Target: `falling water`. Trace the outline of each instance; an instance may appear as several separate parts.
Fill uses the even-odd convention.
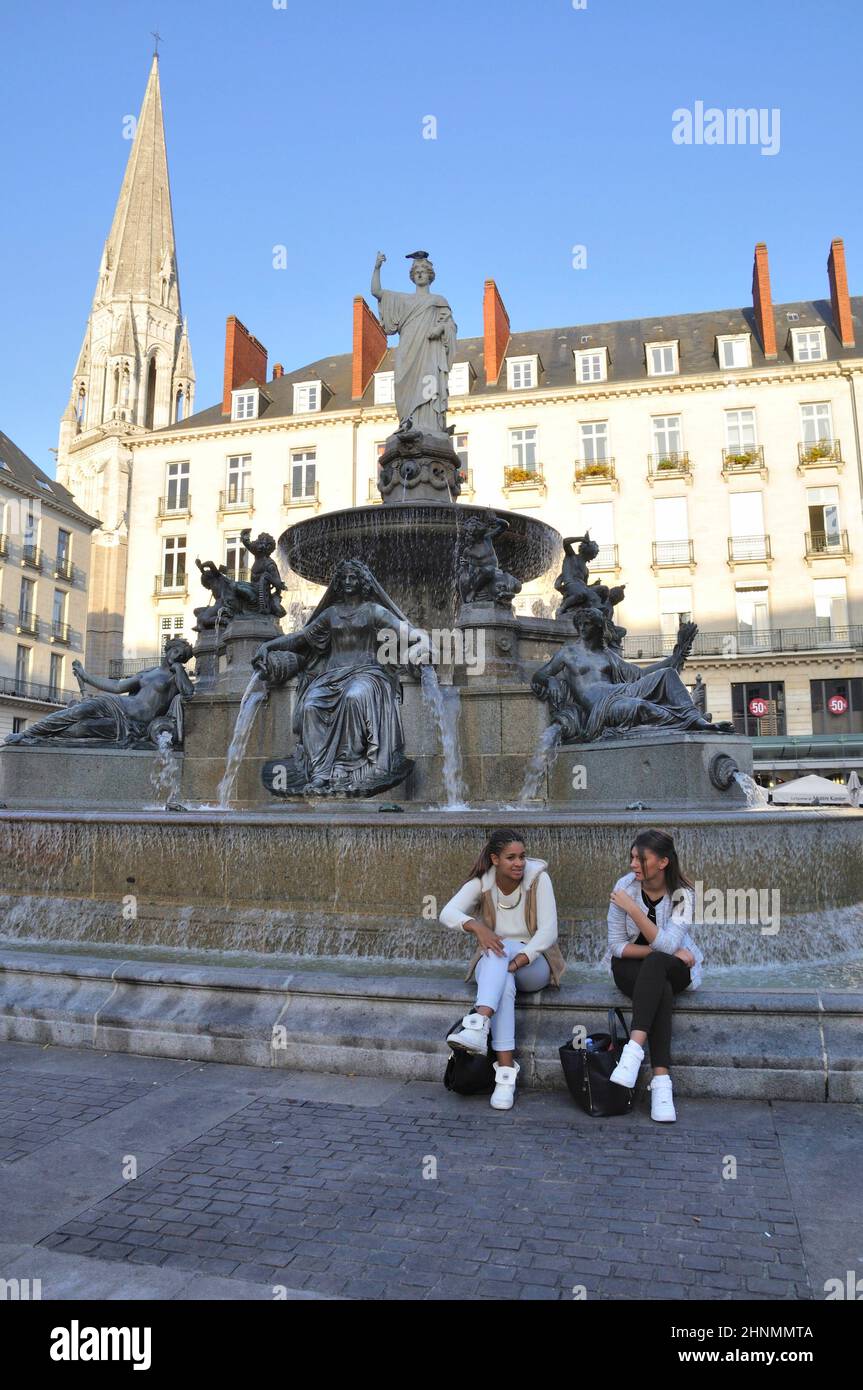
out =
[[[764,789],[749,775],[738,771],[733,772],[734,779],[740,787],[746,799],[747,809],[754,810],[769,808],[769,799]]]
[[[245,754],[257,710],[267,694],[267,688],[259,673],[255,671],[242,697],[232,738],[228,751],[225,772],[218,786],[218,803],[220,808],[225,809],[229,808],[240,766]]]
[[[558,725],[552,723],[543,731],[538,746],[527,767],[523,784],[515,804],[522,805],[537,797],[543,779],[557,752],[562,731]]]
[[[437,726],[442,750],[445,808],[449,810],[467,810],[466,790],[461,773],[461,759],[458,737],[458,722],[460,703],[458,691],[452,688],[445,694],[438,681],[436,672],[432,666],[425,664],[421,666],[421,684],[424,701],[431,709]]]
[[[180,774],[181,766],[179,757],[172,752],[172,733],[166,729],[157,736],[157,762],[150,779],[159,805],[169,809],[179,803],[180,791]]]

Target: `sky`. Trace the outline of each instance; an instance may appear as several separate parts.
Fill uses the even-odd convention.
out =
[[[483,281],[497,280],[515,331],[747,305],[755,242],[768,243],[774,302],[828,297],[826,262],[831,237],[845,237],[851,293],[860,290],[863,240],[859,167],[863,6],[846,0],[700,0],[230,0],[83,0],[32,5],[0,0],[0,49],[4,54],[4,116],[0,138],[0,268],[4,330],[0,335],[0,428],[51,475],[58,433],[130,144],[123,134],[142,99],[157,29],[181,292],[197,372],[197,410],[221,397],[225,318],[235,313],[287,370],[351,348],[352,297],[366,295],[376,250],[385,250],[384,286],[408,290],[406,252],[428,249],[463,337],[481,333]],[[756,108],[763,122],[754,143],[707,143],[696,119],[701,109]],[[722,127],[708,116],[708,137]]]

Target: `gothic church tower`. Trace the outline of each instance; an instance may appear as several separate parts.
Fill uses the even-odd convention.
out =
[[[116,209],[100,261],[97,286],[73,378],[69,404],[60,424],[57,479],[72,492],[79,504],[101,521],[101,529],[94,533],[87,638],[87,665],[93,672],[106,672],[109,660],[122,657],[131,454],[129,439],[184,418],[193,411],[195,380],[187,329],[182,318],[160,86],[158,58],[154,56]]]

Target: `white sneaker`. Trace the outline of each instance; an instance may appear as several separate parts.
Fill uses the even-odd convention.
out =
[[[613,1083],[630,1089],[635,1087],[640,1069],[644,1056],[644,1050],[640,1045],[630,1040],[624,1045],[619,1062],[611,1074],[609,1080]]]
[[[516,1080],[521,1067],[516,1063],[511,1066],[505,1066],[494,1062],[494,1069],[496,1077],[496,1085],[489,1102],[493,1108],[504,1110],[512,1109],[515,1094]]]
[[[672,1084],[670,1076],[662,1075],[654,1078],[650,1084],[651,1100],[651,1118],[656,1121],[663,1122],[676,1122],[676,1114],[672,1094]]]
[[[487,1049],[490,1021],[487,1017],[471,1012],[462,1019],[462,1026],[450,1034],[446,1040],[448,1044],[452,1049],[481,1054],[485,1054]]]

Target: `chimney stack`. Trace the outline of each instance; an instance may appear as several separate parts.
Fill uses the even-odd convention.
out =
[[[267,350],[235,316],[229,316],[226,323],[223,398],[222,414],[231,415],[232,391],[251,379],[263,386],[267,379]]]
[[[280,379],[284,374],[284,369],[282,363],[276,363],[273,367],[273,380]]]
[[[753,305],[758,334],[765,359],[774,361],[777,357],[776,334],[771,292],[767,248],[765,243],[758,243],[755,248],[752,287]]]
[[[510,337],[510,324],[509,317],[494,279],[486,279],[484,286],[483,310],[484,348],[484,363],[487,386],[496,385],[505,356]]]
[[[844,244],[842,239],[837,238],[832,241],[827,265],[828,271],[834,330],[843,347],[850,348],[855,347],[855,337],[847,278]]]
[[[387,339],[380,323],[362,296],[355,296],[353,302],[352,398],[356,401],[362,397],[374,372],[387,352]]]

